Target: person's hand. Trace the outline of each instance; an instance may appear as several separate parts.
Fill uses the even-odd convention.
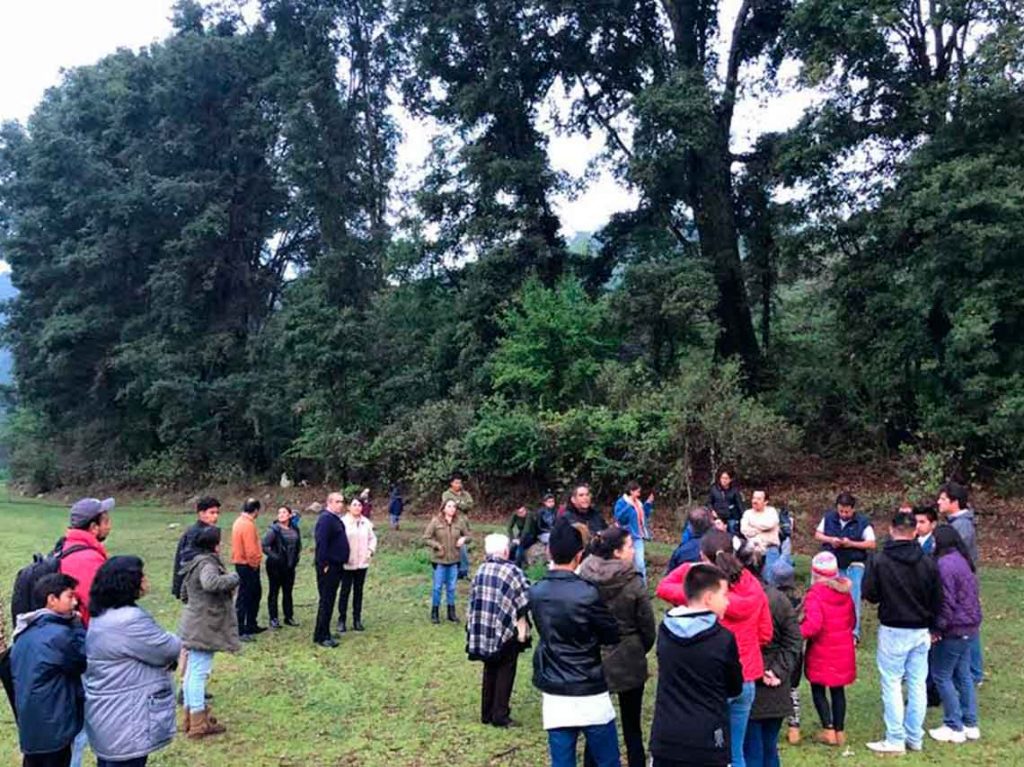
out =
[[[936,633],[932,633],[931,636],[931,642],[932,644],[936,644],[942,640],[942,636],[940,634]]]
[[[763,679],[763,683],[769,687],[779,687],[783,682],[776,676],[772,670],[766,670]]]
[[[460,547],[464,546],[466,542],[466,538],[467,537],[463,536],[457,540],[456,544],[459,548]]]
[[[841,548],[846,547],[845,539],[837,537],[832,538],[834,547]]]
[[[649,495],[647,499],[647,503],[649,504],[653,504],[655,499],[655,493],[652,491]]]

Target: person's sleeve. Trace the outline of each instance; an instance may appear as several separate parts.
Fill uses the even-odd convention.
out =
[[[744,538],[750,539],[756,537],[758,533],[758,529],[750,523],[750,513],[744,512],[741,518],[740,529]]]
[[[213,593],[231,591],[238,586],[239,578],[238,573],[221,573],[216,565],[211,563],[207,563],[202,566],[199,575],[200,586],[204,590]]]
[[[378,546],[378,540],[372,523],[368,523],[369,525],[368,547],[371,555],[375,554]]]
[[[342,551],[341,562],[346,563],[350,560],[351,554],[351,548],[346,528],[343,522],[339,520],[338,523],[338,530],[337,535]]]
[[[735,639],[731,632],[727,632],[728,644],[727,644],[725,668],[726,676],[726,694],[728,698],[734,698],[738,696],[742,693],[744,680],[742,667],[739,655],[738,646]]]
[[[649,518],[652,517],[654,509],[654,504],[650,502],[644,502],[643,507],[645,518]]]
[[[270,526],[264,535],[262,541],[262,550],[268,561],[269,562],[275,562],[277,558],[273,546],[275,535],[274,527]]]
[[[314,544],[314,560],[315,566],[319,569],[324,563],[323,557],[326,550],[325,531],[325,527],[322,523],[322,515],[319,515],[315,524],[313,532]]]
[[[74,577],[79,581],[75,592],[80,604],[80,610],[84,619],[89,613],[89,607],[91,586],[99,569],[106,560],[99,552],[93,549],[89,549],[79,553],[77,556],[81,557],[83,563],[88,559],[88,565],[75,570]]]
[[[507,526],[506,532],[508,537],[510,541],[516,538],[515,531],[515,522],[516,516],[514,512],[510,516]]]
[[[659,583],[656,592],[656,596],[669,604],[674,606],[685,605],[687,602],[683,586],[686,573],[688,572],[688,566],[684,563],[664,577]]]
[[[599,643],[604,646],[617,645],[621,640],[617,622],[599,596],[594,588],[595,597],[589,609],[589,616],[592,629]]]
[[[709,490],[708,497],[706,505],[708,509],[714,510],[715,506],[714,505],[714,495],[713,490]]]
[[[764,646],[771,642],[774,636],[774,629],[767,597],[765,595],[761,603],[758,626],[758,637],[760,645]]]
[[[776,643],[779,649],[772,670],[779,679],[789,679],[798,665],[802,649],[802,640],[801,627],[797,620],[795,611],[788,599],[783,598],[779,603],[778,609],[780,614],[779,629],[776,639]]]
[[[803,638],[808,639],[812,639],[818,635],[822,630],[824,625],[824,615],[819,600],[812,595],[808,595],[804,605],[804,617],[800,627],[800,632]]]
[[[164,668],[169,666],[178,659],[181,647],[179,638],[175,635],[162,629],[150,616],[146,621],[136,621],[128,625],[124,639],[130,656],[148,665],[160,668]]]
[[[651,602],[646,589],[641,586],[640,593],[636,602],[636,624],[645,652],[649,652],[656,642],[657,630]]]
[[[422,537],[423,543],[429,548],[435,551],[439,548],[438,542],[434,539],[434,535],[436,528],[436,519],[432,518],[429,522]]]
[[[866,565],[865,572],[862,583],[862,598],[867,601],[873,604],[878,604],[880,600],[880,583],[877,568],[878,559],[869,557]]]
[[[863,537],[864,541],[871,542],[876,541],[876,535],[872,525],[867,525],[863,533]]]
[[[931,584],[930,595],[931,618],[932,628],[936,627],[938,617],[943,610],[945,605],[945,601],[942,583],[937,567],[933,562],[929,562],[931,571]]]
[[[62,631],[56,634],[50,645],[49,651],[45,655],[49,656],[43,663],[59,664],[60,669],[69,675],[79,676],[85,672],[87,665],[85,649],[86,631],[75,620],[75,625],[66,631]]]
[[[181,565],[181,557],[184,543],[187,533],[183,533],[179,539],[176,548],[172,568],[172,595],[176,598],[180,597],[181,581],[181,577],[179,573]]]
[[[247,555],[246,559],[250,567],[259,568],[262,562],[262,552],[259,535],[254,523],[248,531],[246,545]]]
[[[816,532],[820,533],[824,533],[825,531],[825,521],[823,518],[818,524],[816,528]]]

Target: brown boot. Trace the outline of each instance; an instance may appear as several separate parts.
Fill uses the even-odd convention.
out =
[[[790,745],[796,745],[800,743],[801,739],[801,731],[799,727],[791,726],[788,729],[787,740]]]
[[[836,730],[836,742],[839,747],[844,747],[846,744],[846,736],[844,731],[840,731]]]
[[[816,742],[830,746],[837,746],[837,739],[835,730],[831,728],[827,728],[822,730],[816,737]]]
[[[207,710],[200,712],[195,712],[191,714],[188,738],[197,739],[226,732],[226,728],[222,725],[211,722]]]
[[[187,706],[183,706],[183,716],[178,730],[183,733],[188,734],[190,729],[190,720],[191,718],[190,711]]]

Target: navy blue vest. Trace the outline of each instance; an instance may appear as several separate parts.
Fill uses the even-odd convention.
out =
[[[844,526],[837,510],[831,509],[826,514],[824,520],[824,534],[830,537],[842,538],[860,542],[864,541],[864,533],[870,522],[866,516],[858,513]],[[867,562],[867,551],[858,549],[844,548],[835,549],[831,544],[823,544],[823,549],[832,552],[837,556],[839,569],[846,569],[851,564],[857,562]]]

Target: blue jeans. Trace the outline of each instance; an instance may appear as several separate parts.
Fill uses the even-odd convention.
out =
[[[767,573],[771,573],[773,568],[780,558],[781,554],[780,548],[775,546],[770,546],[765,551],[765,553],[762,572]]]
[[[645,541],[641,538],[633,538],[633,542],[635,551],[634,556],[634,561],[635,569],[640,573],[645,585],[647,584],[647,578],[645,554]]]
[[[616,726],[614,719],[605,724],[580,727],[557,728],[547,730],[551,767],[577,767],[576,748],[580,732],[584,735],[587,747],[593,760],[595,767],[621,767]]]
[[[470,567],[467,548],[464,544],[459,550],[459,560],[457,572],[457,577],[468,577]]]
[[[879,628],[876,660],[880,676],[886,735],[885,740],[890,743],[917,746],[922,744],[924,735],[923,726],[927,705],[926,680],[928,672],[928,660],[931,638],[928,629],[905,629],[883,626]],[[902,686],[904,678],[907,686],[907,701],[905,706]]]
[[[729,700],[730,732],[732,763],[732,767],[747,767],[744,755],[744,747],[750,712],[753,705],[755,694],[755,685],[754,681],[744,682],[742,691],[740,695]]]
[[[72,744],[72,750],[70,767],[81,767],[84,753],[89,743],[86,732],[84,727],[76,736]]]
[[[456,588],[459,566],[455,564],[438,564],[434,566],[432,588],[432,607],[440,607],[442,586],[446,591],[448,606],[455,606]]]
[[[972,637],[947,637],[935,645],[932,675],[942,701],[944,724],[956,731],[962,731],[965,726],[976,727],[978,722],[975,686],[971,673],[971,655]]]
[[[214,653],[191,649],[188,651],[187,666],[183,682],[183,690],[184,706],[192,713],[202,712],[206,709],[205,694],[206,681],[211,673]]]
[[[851,596],[853,600],[855,609],[855,620],[854,637],[859,640],[860,635],[862,582],[864,577],[865,567],[862,563],[853,563],[847,568],[840,571],[840,575],[844,577],[849,578],[852,584]]]
[[[771,719],[755,720],[749,721],[744,747],[744,753],[746,761],[748,767],[780,767],[780,761],[778,751],[778,740],[783,721],[781,717]]]
[[[983,665],[983,656],[982,643],[979,630],[971,639],[970,662],[970,669],[972,678],[975,684],[980,684],[983,680],[984,676]]]

